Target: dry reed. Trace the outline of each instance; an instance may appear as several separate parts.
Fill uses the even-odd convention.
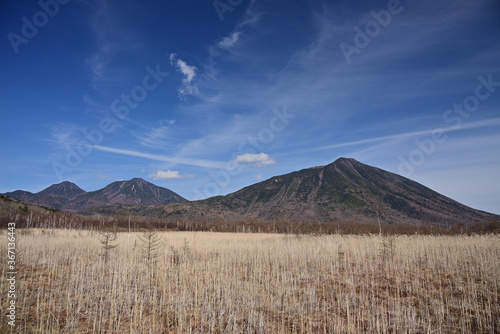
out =
[[[95,232],[30,229],[18,231],[17,323],[14,332],[21,333],[500,333],[500,238],[495,235],[471,236],[394,236],[390,241],[378,236],[300,236],[265,234],[237,234],[198,232],[160,232],[154,262],[145,261],[140,233],[119,233],[114,243],[117,247],[109,250],[106,260],[101,255],[102,246]],[[7,282],[3,278],[0,282],[1,315],[0,332],[9,332],[6,318]],[[6,271],[6,247],[2,246],[0,263],[3,277]],[[4,230],[0,238],[6,240]]]

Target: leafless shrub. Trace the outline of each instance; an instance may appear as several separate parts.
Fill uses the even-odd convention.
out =
[[[158,257],[158,252],[160,245],[160,237],[158,233],[154,231],[150,231],[141,234],[139,238],[142,244],[141,247],[141,252],[142,256],[145,261],[145,263],[149,271],[155,265]]]
[[[106,263],[110,260],[109,259],[110,251],[118,246],[115,243],[117,236],[116,232],[103,231],[103,232],[98,232],[97,237],[102,247],[101,256],[105,264]]]

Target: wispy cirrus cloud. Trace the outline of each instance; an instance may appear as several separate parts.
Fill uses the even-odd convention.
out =
[[[128,11],[124,10],[120,15],[115,15],[113,6],[109,0],[99,0],[99,1],[86,3],[93,12],[88,22],[93,33],[95,42],[94,51],[85,58],[85,62],[92,75],[92,85],[95,90],[101,92],[105,92],[123,79],[123,72],[125,68],[116,66],[116,60],[124,55],[136,52],[140,49],[141,41],[136,31],[132,30],[129,24],[127,24],[127,15],[134,15],[131,11],[124,15]]]
[[[131,133],[138,141],[141,146],[154,149],[157,148],[165,149],[166,147],[171,148],[175,146],[174,144],[176,137],[180,135],[178,131],[174,131],[173,127],[176,121],[173,120],[160,120],[156,126],[149,125],[145,125],[139,124],[139,129],[131,131]]]
[[[224,168],[226,165],[226,163],[221,161],[217,161],[197,159],[184,158],[172,156],[160,155],[135,151],[126,149],[121,149],[98,145],[94,145],[93,148],[100,151],[117,154],[136,157],[157,161],[173,163],[178,164],[189,165],[198,167],[209,168]]]
[[[449,127],[443,127],[423,130],[406,132],[383,136],[381,136],[346,142],[338,143],[326,146],[318,147],[311,150],[326,150],[350,146],[363,145],[368,145],[378,143],[389,145],[393,145],[394,143],[417,138],[424,136],[432,136],[436,130],[440,131],[443,135],[450,132],[455,132],[474,129],[479,129],[500,126],[500,118],[494,118],[467,123],[457,128]]]
[[[238,41],[240,33],[242,32],[233,32],[228,36],[223,38],[218,44],[218,46],[222,49],[228,49],[232,47]]]
[[[255,4],[257,0],[252,0],[248,6],[243,17],[236,25],[233,31],[226,36],[222,38],[219,42],[209,48],[209,53],[211,57],[219,56],[219,50],[226,50],[230,49],[236,45],[246,26],[254,24],[258,21],[262,14],[257,8]]]
[[[78,142],[83,137],[82,132],[84,128],[78,125],[73,123],[63,122],[55,122],[50,124],[46,125],[49,130],[49,136],[46,140],[54,145],[58,148],[66,149],[75,146]]]

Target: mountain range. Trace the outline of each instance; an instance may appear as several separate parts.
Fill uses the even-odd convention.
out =
[[[3,194],[13,199],[19,200],[25,203],[47,207],[71,213],[76,213],[92,207],[113,206],[157,205],[172,203],[187,200],[179,195],[168,189],[157,186],[140,178],[135,178],[128,181],[120,181],[114,182],[99,190],[88,192],[83,190],[73,183],[67,181],[53,185],[37,193],[33,193],[20,190]]]
[[[405,177],[374,167],[366,165],[349,158],[340,158],[328,165],[309,168],[283,175],[273,177],[224,196],[218,196],[198,201],[188,201],[171,191],[137,178],[127,181],[114,182],[101,190],[86,192],[70,182],[64,182],[50,187],[36,194],[23,191],[17,191],[4,194],[12,198],[20,200],[26,203],[46,206],[73,213],[79,212],[86,214],[99,213],[112,214],[127,205],[126,209],[137,215],[176,219],[208,219],[245,220],[252,219],[267,221],[278,218],[324,222],[333,221],[353,221],[371,223],[383,222],[390,223],[466,224],[491,219],[498,219],[500,216],[471,208],[455,201]]]

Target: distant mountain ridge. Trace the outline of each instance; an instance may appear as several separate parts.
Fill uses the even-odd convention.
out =
[[[53,185],[35,194],[20,190],[3,194],[9,197],[30,204],[44,206],[67,212],[74,213],[96,206],[113,206],[136,205],[160,205],[187,200],[169,189],[157,186],[140,178],[135,178],[128,181],[120,181],[114,182],[103,188],[92,192],[86,192],[73,183],[67,181]]]
[[[353,221],[366,223],[413,224],[428,224],[439,225],[470,224],[474,222],[500,218],[500,216],[471,208],[453,200],[409,179],[381,169],[363,164],[354,159],[340,158],[328,165],[309,168],[283,175],[273,177],[225,196],[218,196],[194,202],[184,202],[163,206],[161,210],[157,207],[141,207],[136,210],[142,214],[158,217],[186,217],[193,220],[204,219],[253,220],[268,221],[279,219],[318,222]]]
[[[67,181],[61,183],[52,185],[45,189],[35,194],[23,190],[19,190],[4,194],[12,198],[28,204],[38,205],[61,210],[64,205],[69,199],[86,192],[75,184]]]
[[[277,219],[309,221],[318,222],[353,221],[366,223],[411,224],[436,224],[443,225],[466,224],[493,219],[500,219],[500,216],[471,208],[438,193],[414,181],[390,172],[364,164],[349,158],[339,158],[331,164],[309,168],[279,176],[257,183],[225,196],[217,196],[202,200],[190,202],[171,191],[138,178],[127,181],[114,182],[102,189],[91,192],[86,192],[70,182],[64,182],[50,187],[36,194],[20,191],[4,194],[14,199],[18,199],[26,203],[45,206],[73,213],[91,214],[95,213],[112,214],[120,210],[124,205],[133,215],[173,219],[204,220],[224,219],[229,221],[242,220],[271,221]]]

